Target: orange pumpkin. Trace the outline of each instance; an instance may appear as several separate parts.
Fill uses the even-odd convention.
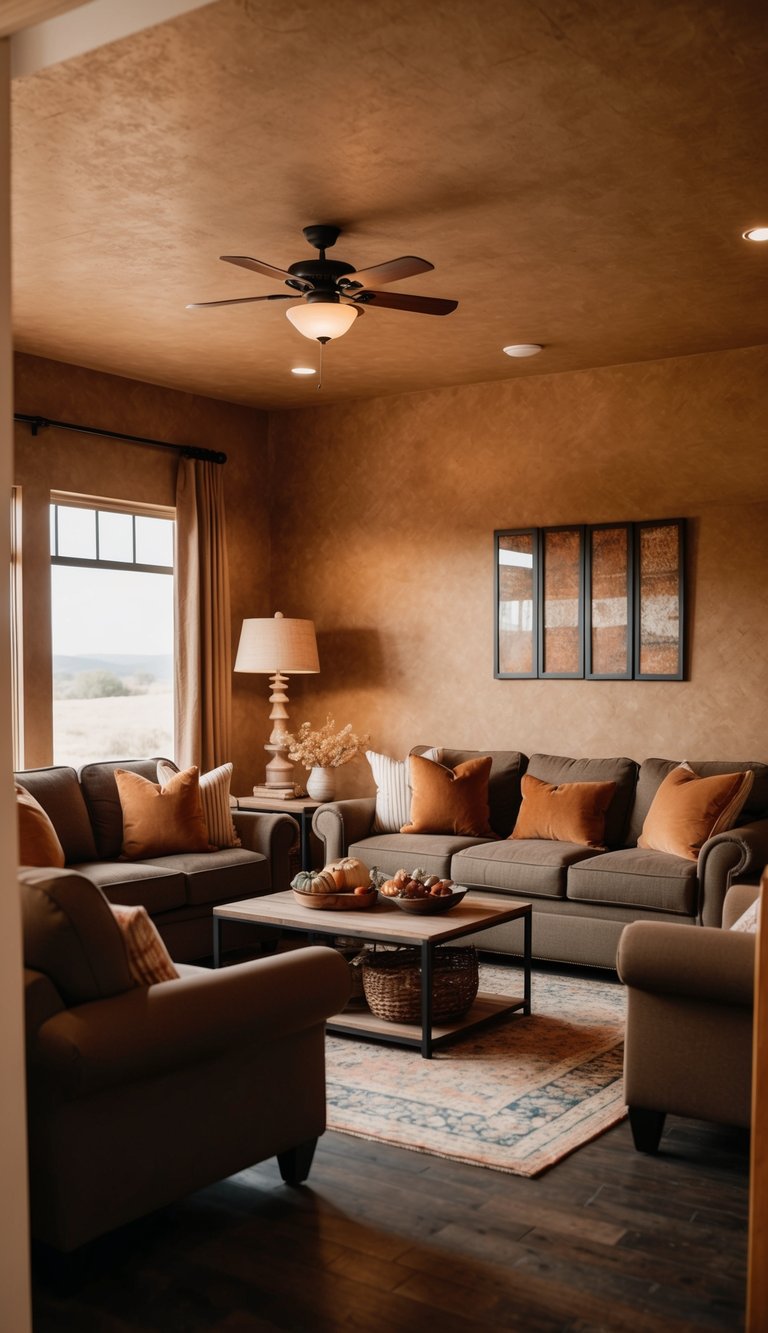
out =
[[[324,869],[332,875],[336,884],[339,889],[353,889],[361,885],[367,885],[370,881],[370,871],[368,866],[356,858],[345,857],[328,864]]]

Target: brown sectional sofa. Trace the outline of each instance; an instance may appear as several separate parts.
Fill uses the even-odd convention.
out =
[[[189,961],[210,955],[212,944],[211,912],[214,904],[259,895],[287,887],[290,877],[289,856],[296,840],[296,823],[286,815],[233,811],[233,820],[243,846],[210,852],[159,856],[139,862],[119,860],[122,841],[122,813],[114,773],[118,767],[156,782],[157,758],[89,763],[77,773],[73,768],[61,766],[17,772],[16,778],[39,802],[52,821],[63,848],[67,868],[81,873],[98,886],[112,903],[146,906],[175,961]]]
[[[636,846],[643,822],[661,781],[680,761],[651,758],[639,765],[629,758],[578,759],[539,754],[528,757],[518,752],[440,749],[438,761],[450,767],[483,753],[493,757],[489,788],[490,820],[495,839],[426,834],[372,833],[376,798],[360,798],[323,805],[314,814],[313,825],[329,859],[348,853],[387,872],[421,865],[430,873],[450,876],[460,884],[533,901],[533,948],[535,957],[615,969],[617,948],[623,927],[632,920],[720,926],[726,890],[733,881],[757,882],[768,859],[768,765],[760,762],[689,762],[700,776],[752,768],[756,777],[738,827],[709,839],[696,861]],[[521,801],[520,782],[524,771],[547,783],[612,780],[618,784],[606,817],[606,850],[598,852],[578,844],[539,840],[509,840]],[[480,947],[507,953],[520,953],[522,940],[519,922],[480,933],[475,939]]]

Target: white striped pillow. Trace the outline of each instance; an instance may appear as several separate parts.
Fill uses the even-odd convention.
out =
[[[216,848],[239,847],[241,843],[232,820],[230,804],[230,788],[233,769],[233,763],[226,763],[199,777],[199,788],[204,817],[207,825],[209,842]],[[157,766],[158,783],[164,788],[175,775],[176,769],[161,759]]]
[[[398,832],[410,819],[412,793],[410,779],[409,755],[401,762],[371,751],[366,751],[365,756],[369,763],[377,787],[375,816],[371,832],[376,833]],[[422,757],[429,759],[437,758],[437,750],[427,750]]]

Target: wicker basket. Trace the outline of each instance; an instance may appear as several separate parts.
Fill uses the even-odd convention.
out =
[[[369,1007],[376,1016],[387,1021],[413,1024],[421,1022],[421,957],[419,949],[407,947],[393,950],[368,952],[362,966],[364,992]],[[432,1015],[434,1022],[444,1022],[462,1017],[473,1003],[478,991],[478,963],[475,947],[441,948],[435,950],[433,961],[433,992]]]

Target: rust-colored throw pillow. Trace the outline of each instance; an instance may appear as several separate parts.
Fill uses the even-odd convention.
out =
[[[696,860],[703,845],[710,837],[733,827],[753,785],[754,775],[752,770],[727,774],[699,777],[689,765],[685,763],[671,771],[658,788],[645,819],[638,846]]]
[[[489,820],[488,784],[492,761],[490,756],[468,760],[451,769],[420,756],[411,755],[409,759],[412,791],[410,821],[399,830],[404,833],[452,834],[479,837],[493,837]]]
[[[22,866],[50,867],[63,868],[65,864],[65,855],[54,826],[45,810],[26,788],[17,783],[15,787],[17,806],[19,841],[19,861]]]
[[[179,978],[179,974],[172,961],[160,934],[143,906],[110,905],[125,945],[130,973],[136,985],[142,986]]]
[[[114,774],[123,814],[123,839],[121,855],[123,859],[133,860],[145,857],[188,852],[207,852],[211,849],[200,797],[198,769],[194,766],[175,775],[164,788],[132,772],[116,769]]]
[[[617,786],[614,781],[596,782],[570,782],[553,785],[525,773],[521,781],[522,801],[511,839],[551,840],[566,842],[602,849],[605,845],[605,816]]]

